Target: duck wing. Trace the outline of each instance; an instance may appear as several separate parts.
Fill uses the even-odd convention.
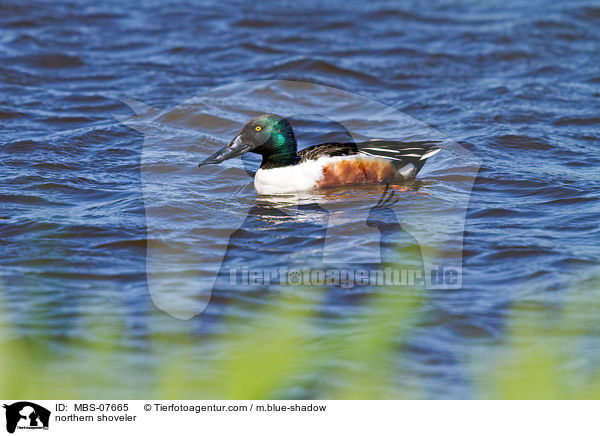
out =
[[[410,164],[414,165],[417,172],[421,169],[427,158],[431,157],[442,149],[441,141],[417,141],[411,142],[395,141],[375,139],[357,144],[358,154],[391,160],[397,168]]]
[[[306,148],[298,152],[299,163],[310,160],[315,160],[324,156],[349,156],[359,154],[367,156],[391,160],[395,167],[401,167],[411,162],[419,170],[425,162],[425,160],[441,150],[441,141],[418,141],[408,142],[373,139],[369,141],[363,142],[357,144],[352,142],[344,143],[328,143],[313,145]]]
[[[300,163],[311,160],[315,160],[321,157],[326,156],[330,157],[337,156],[349,156],[358,154],[359,152],[357,145],[351,142],[347,143],[335,143],[327,143],[312,145],[298,152],[299,162]]]

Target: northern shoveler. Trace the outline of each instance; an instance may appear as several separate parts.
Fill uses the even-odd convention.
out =
[[[254,180],[255,189],[260,194],[279,194],[310,190],[318,188],[356,184],[379,183],[402,183],[414,178],[428,158],[441,150],[438,141],[405,142],[376,139],[360,143],[327,143],[310,146],[298,152],[297,144],[292,127],[286,119],[275,114],[264,114],[250,120],[227,146],[208,157],[197,166],[216,164],[248,152],[256,153],[262,155],[262,162]]]

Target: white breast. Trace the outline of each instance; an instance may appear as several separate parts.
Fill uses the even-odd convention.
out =
[[[323,176],[323,168],[325,164],[336,160],[353,158],[356,156],[339,156],[335,157],[323,156],[316,160],[312,160],[296,165],[270,169],[259,169],[256,174],[254,180],[254,186],[257,193],[266,195],[273,194],[280,194],[307,191],[314,189],[317,183]]]

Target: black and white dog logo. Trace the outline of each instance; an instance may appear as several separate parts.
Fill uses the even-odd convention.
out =
[[[45,408],[34,403],[25,401],[21,401],[12,404],[3,406],[6,410],[6,428],[9,433],[14,433],[15,429],[48,429],[49,421],[51,412]]]

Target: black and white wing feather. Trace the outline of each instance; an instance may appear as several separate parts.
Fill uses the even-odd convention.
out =
[[[358,146],[354,143],[323,143],[325,144],[312,145],[298,152],[299,162],[300,163],[311,160],[315,160],[321,157],[326,156],[330,157],[337,156],[349,156],[359,154]]]
[[[439,141],[422,141],[410,142],[379,140],[373,140],[357,144],[358,153],[369,156],[388,159],[394,161],[395,166],[401,167],[409,163],[415,165],[417,171],[422,167],[427,158],[431,157],[442,149]]]
[[[360,155],[388,160],[395,166],[397,178],[412,179],[421,169],[428,158],[439,152],[442,148],[440,141],[424,141],[406,142],[374,139],[369,141],[356,144],[354,143],[329,143],[314,145],[308,147],[298,152],[299,163],[311,160],[315,160],[324,156],[332,157],[337,156],[347,156]]]

